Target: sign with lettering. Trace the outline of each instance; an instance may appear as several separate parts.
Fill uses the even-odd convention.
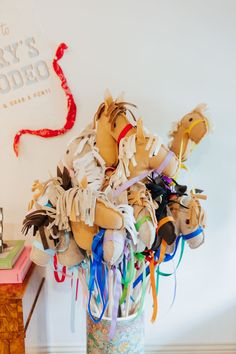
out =
[[[49,44],[31,23],[24,22],[19,19],[19,15],[15,12],[0,14],[0,111],[21,104],[36,98],[42,97],[45,95],[50,95],[52,88],[50,81],[50,77],[52,74],[52,70],[50,62],[50,51]]]
[[[29,37],[22,40],[18,40],[20,41],[10,43],[4,47],[0,47],[0,67],[1,71],[0,78],[0,95],[5,95],[13,91],[20,90],[23,86],[32,85],[39,81],[47,80],[50,74],[48,66],[45,60],[40,59],[40,53],[36,41],[35,37]],[[22,66],[22,62],[26,59],[28,63]],[[16,68],[12,69],[13,65]],[[8,27],[1,27],[6,29]]]

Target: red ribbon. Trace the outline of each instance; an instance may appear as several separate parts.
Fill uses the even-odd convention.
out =
[[[119,145],[121,139],[125,137],[129,130],[133,128],[134,127],[130,124],[127,124],[124,128],[119,135],[118,139],[117,141]]]
[[[67,98],[67,103],[68,111],[65,124],[63,128],[54,130],[45,128],[43,129],[36,130],[22,129],[15,135],[14,139],[13,148],[17,157],[19,153],[19,145],[20,137],[25,134],[29,134],[39,136],[44,138],[48,138],[57,136],[65,134],[69,130],[73,127],[75,122],[76,116],[76,112],[77,108],[72,94],[70,89],[68,86],[67,81],[63,72],[61,68],[57,62],[63,57],[65,49],[69,48],[65,43],[61,43],[58,48],[56,52],[55,57],[53,61],[53,67],[55,72],[61,81],[61,86],[65,93]]]
[[[55,254],[53,258],[54,270],[54,276],[56,281],[59,282],[64,282],[64,281],[66,277],[66,266],[63,266],[62,269],[62,273],[61,278],[59,277],[58,270],[58,264],[57,255]]]

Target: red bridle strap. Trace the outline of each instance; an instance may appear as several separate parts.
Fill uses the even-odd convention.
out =
[[[133,128],[132,124],[127,124],[121,132],[118,137],[118,141],[117,139],[118,144],[120,143],[121,139],[125,137],[129,131]]]

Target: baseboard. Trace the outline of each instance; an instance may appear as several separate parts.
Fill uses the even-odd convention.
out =
[[[145,350],[145,354],[159,354],[157,353],[164,354],[236,354],[236,344],[228,345],[224,345],[218,344],[216,345],[180,345],[152,346],[146,346]],[[86,348],[82,346],[74,347],[59,347],[53,346],[55,347],[48,347],[28,348],[27,354],[81,354],[86,354]]]

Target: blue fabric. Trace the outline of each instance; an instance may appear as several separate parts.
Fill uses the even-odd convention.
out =
[[[182,235],[184,234],[179,235],[176,239],[175,248],[173,253],[171,254],[166,254],[164,260],[164,262],[167,262],[173,259],[176,253],[181,239],[186,240],[192,239],[193,238],[199,235],[203,230],[200,226],[198,229],[188,234]],[[134,289],[143,278],[143,276],[144,275],[140,274],[133,284],[133,287]],[[159,259],[160,255],[160,247],[156,252],[154,256],[154,260]],[[150,269],[148,265],[146,268],[146,275],[147,277],[150,273]]]
[[[108,301],[107,291],[105,291],[107,275],[106,265],[103,262],[103,240],[105,229],[101,228],[98,233],[94,237],[92,245],[92,254],[93,258],[90,263],[90,270],[89,289],[88,312],[93,322],[96,323],[100,322],[107,307]],[[95,318],[92,313],[91,308],[91,298],[92,298],[95,285],[97,286],[102,304],[102,310],[99,318]]]
[[[188,240],[193,238],[197,236],[204,231],[203,230],[200,226],[198,229],[191,233],[184,235],[182,235],[182,236],[184,240]]]

